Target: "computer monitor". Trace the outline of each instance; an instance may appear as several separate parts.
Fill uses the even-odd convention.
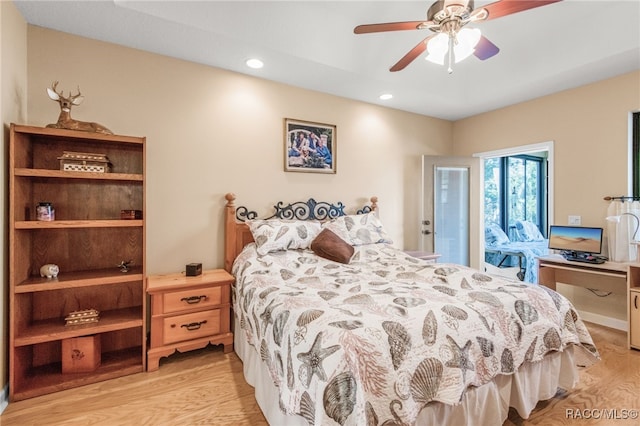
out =
[[[602,244],[603,228],[571,226],[563,226],[551,225],[549,235],[549,249],[561,250],[565,252],[576,254],[597,254],[601,252]]]

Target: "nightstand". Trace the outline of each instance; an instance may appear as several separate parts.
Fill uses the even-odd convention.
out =
[[[233,350],[233,335],[230,328],[230,287],[235,278],[223,269],[203,271],[199,276],[186,276],[182,273],[148,276],[147,281],[147,292],[151,298],[151,332],[150,346],[147,352],[147,371],[153,371],[159,369],[159,358],[171,355],[176,351],[183,352],[205,347],[210,343],[215,345],[224,344],[224,354]]]
[[[436,263],[438,258],[442,256],[441,255],[436,253],[420,251],[405,251],[405,253],[413,257],[428,261],[432,263]]]

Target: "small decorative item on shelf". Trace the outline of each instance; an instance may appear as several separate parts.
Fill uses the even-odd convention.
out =
[[[58,82],[54,81],[51,88],[47,88],[48,97],[53,100],[59,103],[61,109],[57,123],[48,124],[47,127],[54,128],[74,130],[107,134],[113,134],[113,132],[107,128],[95,122],[86,122],[72,119],[70,113],[72,106],[76,106],[81,104],[84,98],[81,94],[78,86],[78,94],[73,96],[70,92],[68,97],[64,97],[63,92],[58,92],[57,89]]]
[[[63,339],[61,343],[62,349],[62,374],[75,373],[85,373],[95,371],[101,364],[101,335],[91,335],[72,338]]]
[[[58,157],[60,164],[60,170],[65,171],[87,172],[102,173],[110,173],[112,164],[111,163],[105,154],[87,153],[64,151],[62,156]]]
[[[142,219],[142,211],[140,210],[127,210],[123,209],[122,211],[121,209],[121,219],[124,220],[129,220]]]
[[[68,316],[65,318],[66,326],[79,325],[90,323],[97,323],[99,320],[99,311],[92,309],[84,310],[70,312]]]
[[[132,260],[126,261],[122,260],[119,265],[117,265],[120,269],[121,272],[125,273],[129,271]]]
[[[45,277],[48,279],[57,278],[57,277],[59,273],[59,269],[58,265],[54,264],[44,264],[40,269],[40,276],[44,278]]]
[[[50,202],[40,202],[36,207],[36,220],[41,221],[51,221],[55,220],[55,210]]]

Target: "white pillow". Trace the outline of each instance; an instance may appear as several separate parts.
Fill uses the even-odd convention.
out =
[[[247,221],[256,245],[258,254],[263,255],[273,251],[293,249],[305,249],[310,248],[311,243],[320,232],[321,228],[320,222],[314,221],[287,220],[277,219],[263,219]]]
[[[394,244],[388,235],[379,219],[374,212],[364,214],[358,215],[347,215],[338,217],[327,223],[324,226],[352,245],[355,246],[368,244],[381,243]]]

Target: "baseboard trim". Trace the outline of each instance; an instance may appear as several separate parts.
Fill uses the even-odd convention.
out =
[[[2,394],[0,396],[0,415],[8,405],[8,399],[9,401],[8,394],[9,394],[8,390],[9,384],[7,383],[2,390]]]
[[[600,325],[619,330],[624,331],[628,331],[628,326],[627,321],[605,316],[598,314],[579,310],[578,312],[581,318],[585,321],[594,323]]]

